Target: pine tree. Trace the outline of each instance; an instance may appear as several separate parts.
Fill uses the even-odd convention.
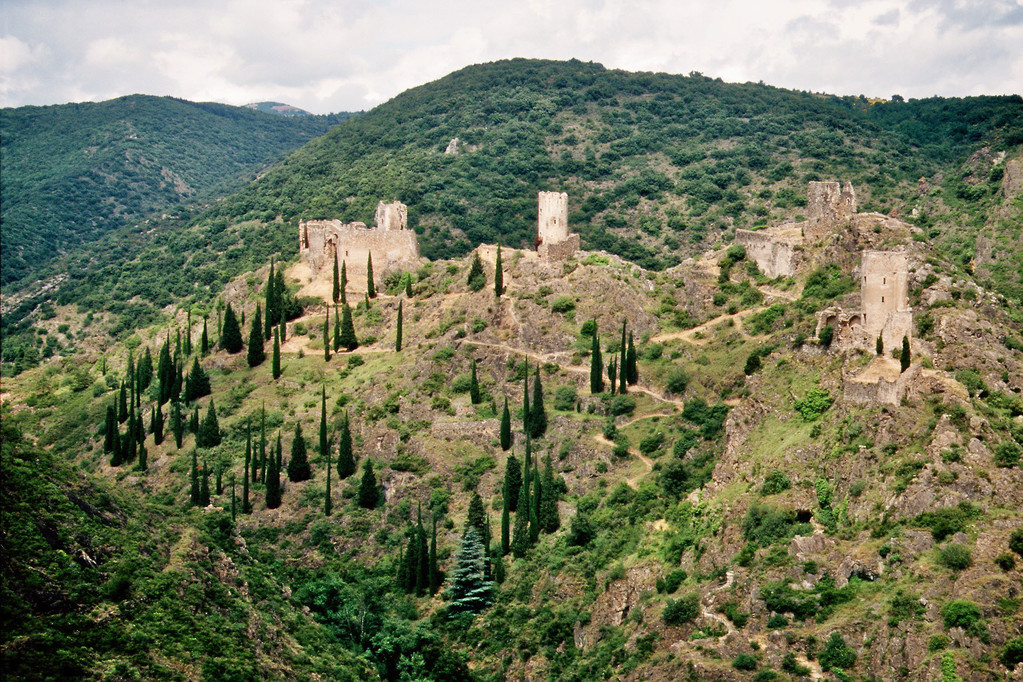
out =
[[[192,402],[200,398],[211,394],[211,386],[209,378],[199,363],[197,357],[193,359],[193,364],[185,384],[185,398],[186,402]]]
[[[474,292],[480,291],[486,284],[486,276],[477,250],[473,252],[473,257],[468,274],[467,280],[467,284],[470,290]]]
[[[469,391],[471,404],[475,405],[480,403],[482,399],[478,382],[477,373],[477,364],[475,359],[473,359],[471,370],[470,387]]]
[[[189,421],[188,428],[189,432],[196,436],[199,433],[201,424],[199,413],[199,406],[197,403],[194,407],[193,412]]]
[[[539,515],[540,529],[547,533],[554,533],[560,526],[560,520],[558,506],[558,494],[555,482],[552,463],[549,454],[545,459],[545,463],[542,482],[540,489],[541,493]]]
[[[204,315],[203,328],[202,332],[201,339],[200,351],[202,356],[208,355],[209,349],[209,339],[207,319]]]
[[[339,352],[341,347],[340,326],[340,321],[337,303],[334,307],[334,314],[333,347],[333,352]]]
[[[288,479],[293,482],[305,481],[311,479],[311,468],[308,461],[307,448],[304,437],[301,430],[301,423],[296,423],[295,433],[292,443],[291,456],[287,468]]]
[[[113,405],[108,405],[106,413],[104,432],[104,453],[110,453],[114,452],[114,448],[117,438],[117,434],[118,430],[116,412]]]
[[[258,303],[256,314],[253,319],[250,331],[247,355],[248,367],[255,367],[261,364],[265,361],[263,326],[261,322],[261,311]]]
[[[503,499],[501,523],[501,547],[500,556],[506,555],[510,550],[510,521],[509,498],[506,484],[503,489]]]
[[[875,347],[875,353],[879,356],[883,355],[884,349],[883,334],[879,334],[876,340]]]
[[[280,467],[277,459],[272,453],[264,470],[266,487],[265,501],[267,509],[273,509],[278,508],[281,504],[281,496]],[[280,444],[280,434],[278,434],[278,444]]]
[[[591,351],[590,384],[590,390],[592,395],[601,394],[604,390],[603,367],[599,341],[596,325],[595,324],[592,338]]]
[[[494,283],[495,296],[500,297],[504,291],[503,278],[503,269],[501,245],[499,242],[497,248]]]
[[[161,408],[158,403],[154,405],[152,412],[151,428],[154,438],[154,444],[158,445],[162,444],[164,437],[164,421]]]
[[[274,341],[272,353],[272,364],[271,368],[272,374],[272,379],[277,380],[281,375],[281,365],[280,334],[278,328],[275,327],[274,332]]]
[[[340,301],[342,305],[347,305],[346,289],[347,285],[346,263],[342,260],[340,284]]]
[[[122,424],[126,422],[128,418],[128,401],[127,388],[123,380],[120,387],[120,391],[118,399],[118,422]]]
[[[623,395],[627,394],[627,365],[628,367],[627,354],[626,321],[623,321],[620,351],[620,358],[617,366],[618,370],[618,383],[619,393]]]
[[[910,344],[907,336],[904,336],[902,342],[902,347],[900,357],[901,372],[905,372],[910,367],[911,359]]]
[[[153,371],[153,362],[151,349],[147,346],[144,354],[137,367],[137,385],[140,392],[147,390],[151,386]]]
[[[352,448],[352,440],[348,413],[346,412],[341,425],[339,440],[339,452],[337,466],[339,479],[343,480],[355,473],[356,469],[356,465]]]
[[[204,507],[204,508],[210,505],[209,473],[207,463],[204,461],[200,483],[199,506]]]
[[[200,501],[200,492],[197,456],[196,452],[193,448],[192,453],[192,459],[190,471],[190,502],[191,506],[198,506]]]
[[[170,421],[171,429],[174,435],[175,443],[177,449],[181,449],[186,426],[184,418],[181,412],[181,407],[179,402],[176,401],[172,403]]]
[[[203,420],[196,438],[196,445],[199,447],[215,447],[221,443],[221,434],[219,426],[213,398],[211,399],[206,416]]]
[[[612,358],[608,366],[608,373],[611,395],[616,394],[617,362],[617,358]]]
[[[399,306],[397,314],[395,345],[395,351],[400,352],[402,348],[403,318],[403,302],[399,299]]]
[[[223,328],[220,339],[220,345],[227,353],[234,354],[240,352],[244,346],[237,318],[230,304],[228,304],[224,315]]]
[[[507,397],[505,397],[504,402],[500,425],[500,441],[502,450],[507,451],[511,448],[513,441],[511,426],[511,420]]]
[[[469,504],[466,523],[467,527],[474,526],[479,531],[481,538],[487,538],[486,525],[487,517],[482,500],[478,492],[474,491]]]
[[[412,274],[407,272],[407,276],[405,280],[405,294],[406,298],[410,299],[413,297],[412,280]]]
[[[459,549],[455,556],[448,586],[444,593],[449,598],[448,613],[454,615],[462,613],[477,614],[486,609],[493,601],[493,583],[486,578],[486,559],[483,542],[476,528],[470,528],[464,535]]]
[[[335,248],[333,261],[332,280],[332,300],[335,305],[337,304],[340,298],[340,284],[338,262],[337,251]]]
[[[515,557],[522,558],[530,546],[529,537],[529,480],[524,478],[518,495],[519,507],[516,513],[513,529],[510,548]]]
[[[523,406],[522,411],[523,433],[528,436],[530,432],[530,421],[531,413],[529,401],[529,366],[528,359],[525,363],[525,371],[523,393]]]
[[[252,448],[250,422],[247,418],[246,423],[246,445],[244,461],[244,474],[243,485],[242,508],[242,513],[247,514],[251,513],[251,509],[249,497],[249,491],[250,471],[252,455]]]
[[[157,368],[157,380],[159,392],[159,400],[161,405],[167,402],[170,398],[172,385],[174,378],[174,368],[170,354],[169,348],[169,344],[165,341],[159,353]]]
[[[376,298],[376,292],[374,282],[373,266],[371,253],[369,253],[367,261],[367,290],[366,294],[368,298]]]
[[[627,380],[629,385],[635,385],[638,381],[638,373],[637,354],[634,346],[633,333],[631,330],[628,336],[628,344],[626,358],[627,371],[626,372]]]
[[[518,507],[518,499],[523,477],[519,461],[514,454],[510,454],[506,461],[504,480],[505,500],[510,512],[516,512]]]
[[[322,337],[323,344],[324,360],[329,363],[331,351],[328,339],[329,337],[329,309],[325,315],[323,326],[323,339]]]
[[[371,460],[367,458],[364,465],[364,472],[360,484],[358,495],[358,505],[367,509],[373,509],[378,505],[379,499],[379,491],[377,485],[377,481],[373,469]]]
[[[538,364],[535,371],[533,387],[533,397],[531,405],[530,424],[530,435],[535,438],[541,437],[545,434],[547,426],[547,418],[544,404],[540,374],[540,368]]]
[[[348,351],[354,351],[359,345],[355,332],[351,309],[346,303],[342,310],[342,314],[340,338],[341,345]]]

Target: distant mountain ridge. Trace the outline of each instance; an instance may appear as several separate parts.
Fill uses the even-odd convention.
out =
[[[245,105],[246,108],[256,110],[264,113],[275,114],[288,117],[293,116],[309,116],[314,115],[303,109],[287,104],[269,101],[264,102],[250,103]]]

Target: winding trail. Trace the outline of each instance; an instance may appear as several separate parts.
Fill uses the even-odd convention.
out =
[[[651,472],[653,468],[653,464],[652,460],[637,450],[631,447],[627,450],[629,454],[636,457],[644,466],[645,470],[641,473],[626,479],[626,483],[634,490],[638,490],[638,481]],[[594,435],[594,440],[603,445],[614,448],[615,444],[603,436],[604,435],[599,433]]]
[[[726,572],[726,582],[709,593],[705,604],[701,602],[701,615],[706,618],[713,620],[722,624],[726,629],[726,634],[718,638],[719,642],[724,641],[729,635],[737,631],[734,625],[725,617],[711,610],[715,600],[714,595],[719,592],[728,589],[732,586],[734,579],[734,572],[730,570]]]
[[[733,322],[735,327],[744,338],[751,338],[742,325],[742,319],[750,315],[766,310],[767,306],[756,307],[717,317],[695,327],[683,331],[662,333],[651,337],[651,342],[659,342],[680,339],[697,346],[705,344],[709,338],[696,338],[696,334],[705,333],[729,320]]]

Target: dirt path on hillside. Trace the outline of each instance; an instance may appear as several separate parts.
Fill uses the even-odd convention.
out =
[[[644,466],[644,471],[632,477],[626,479],[626,483],[634,490],[638,490],[638,481],[651,472],[653,468],[653,464],[652,460],[633,448],[631,446],[628,450],[629,454],[636,457]],[[594,440],[603,445],[613,448],[616,445],[601,434],[594,434]]]
[[[706,618],[710,619],[722,624],[726,629],[726,634],[718,638],[718,641],[724,641],[729,635],[737,631],[729,619],[711,610],[711,606],[715,604],[715,594],[731,587],[734,580],[734,571],[726,571],[726,582],[709,593],[706,599],[706,603],[701,603],[701,615]]]
[[[705,344],[709,338],[696,338],[696,334],[705,334],[714,328],[731,320],[734,326],[745,339],[751,338],[742,325],[742,320],[748,316],[766,310],[767,306],[759,306],[731,314],[717,317],[695,327],[683,331],[663,333],[652,337],[651,342],[661,342],[680,339],[697,346]]]

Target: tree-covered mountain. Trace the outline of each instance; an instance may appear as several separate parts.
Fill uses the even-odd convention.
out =
[[[2,168],[3,286],[30,275],[79,244],[91,242],[118,227],[135,223],[146,216],[238,187],[261,170],[348,116],[269,117],[253,110],[214,103],[196,103],[173,98],[134,95],[103,102],[0,109]]]

